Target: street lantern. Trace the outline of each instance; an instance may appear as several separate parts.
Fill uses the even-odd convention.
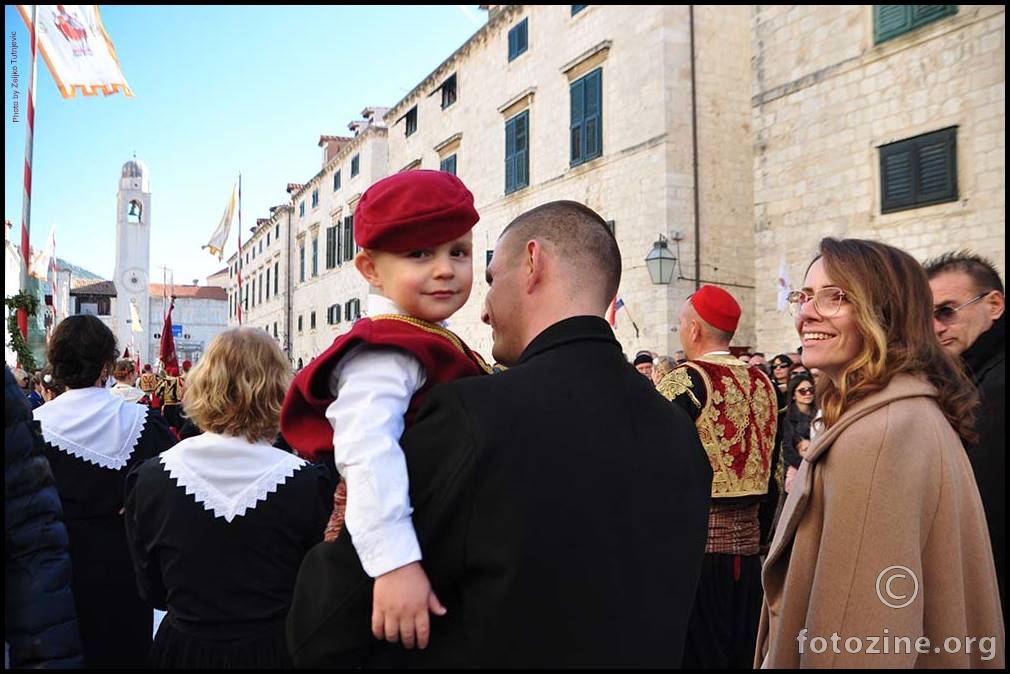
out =
[[[659,233],[658,240],[654,242],[652,250],[648,254],[645,259],[648,271],[653,284],[669,284],[672,280],[676,258],[668,248],[668,237]]]

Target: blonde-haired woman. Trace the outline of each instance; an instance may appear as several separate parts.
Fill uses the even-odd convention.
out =
[[[826,239],[807,271],[804,288],[789,294],[806,366],[820,370],[816,391],[824,419],[801,463],[786,503],[763,571],[765,597],[758,637],[756,664],[771,668],[820,667],[911,668],[1004,667],[1004,631],[987,527],[974,477],[960,439],[970,436],[975,389],[941,347],[932,327],[932,295],[922,266],[907,253],[875,241]]]
[[[269,668],[291,666],[285,643],[284,626],[299,565],[306,551],[321,539],[331,508],[332,487],[326,470],[271,446],[278,432],[280,410],[290,378],[290,366],[273,339],[262,330],[238,327],[218,335],[188,377],[185,412],[205,433],[179,442],[172,450],[139,466],[127,480],[127,527],[142,594],[153,607],[168,611],[152,646],[149,665],[160,668]]]

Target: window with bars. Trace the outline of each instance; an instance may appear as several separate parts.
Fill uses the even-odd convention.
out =
[[[958,200],[956,153],[956,126],[889,144],[880,147],[881,203],[881,213],[887,213]]]
[[[509,194],[527,186],[529,182],[529,152],[528,148],[529,138],[529,116],[527,110],[506,121],[505,134],[505,193]]]
[[[874,34],[875,44],[880,44],[945,17],[956,14],[958,6],[948,5],[874,5],[873,9],[874,15]]]
[[[602,69],[599,68],[570,84],[570,165],[575,166],[600,156],[602,152]]]

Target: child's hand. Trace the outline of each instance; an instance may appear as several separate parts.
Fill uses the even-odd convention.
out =
[[[376,578],[373,591],[372,631],[375,638],[393,642],[402,641],[404,648],[411,649],[416,646],[422,650],[428,645],[430,633],[429,610],[436,615],[445,615],[447,611],[432,590],[428,579],[419,562],[413,562]]]

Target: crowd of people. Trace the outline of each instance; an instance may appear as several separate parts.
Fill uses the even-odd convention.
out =
[[[621,254],[602,217],[577,201],[548,202],[516,217],[501,233],[486,273],[488,290],[481,314],[493,335],[492,366],[445,326],[469,299],[473,273],[474,196],[455,175],[418,169],[382,179],[363,193],[355,211],[356,267],[371,288],[367,315],[296,375],[274,339],[252,327],[218,334],[196,365],[158,375],[118,356],[113,332],[93,315],[70,316],[53,330],[44,373],[6,372],[6,640],[13,667],[291,668],[296,667],[1004,667],[1004,287],[995,266],[977,255],[955,251],[922,264],[898,248],[873,241],[825,238],[789,302],[800,347],[794,355],[735,354],[730,346],[742,314],[738,300],[721,287],[702,285],[682,303],[677,329],[684,351],[626,355],[603,317],[621,282]],[[881,573],[898,566],[915,579],[914,589],[886,581],[886,594],[909,599],[896,609],[881,594]],[[850,639],[889,636],[891,649],[852,649]],[[152,639],[152,608],[168,612]],[[898,637],[942,648],[901,648]]]

